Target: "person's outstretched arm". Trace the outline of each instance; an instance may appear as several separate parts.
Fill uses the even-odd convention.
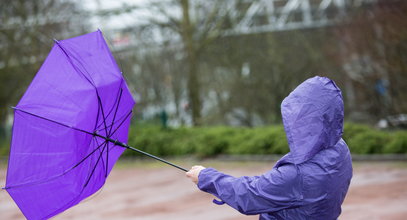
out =
[[[198,185],[199,189],[212,194],[240,212],[247,215],[274,212],[288,208],[292,208],[300,204],[302,196],[299,174],[295,165],[285,165],[278,168],[275,168],[268,172],[260,176],[248,177],[247,176],[238,178],[224,174],[212,168],[205,168],[201,166],[194,166],[191,170],[187,172],[187,176]]]

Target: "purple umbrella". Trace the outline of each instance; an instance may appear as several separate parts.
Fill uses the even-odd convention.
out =
[[[12,140],[5,188],[24,214],[29,219],[46,219],[56,215],[77,204],[100,189],[104,184],[115,163],[126,148],[137,151],[185,171],[185,169],[168,162],[162,159],[126,145],[132,110],[135,103],[123,77],[100,31],[65,40],[57,41],[26,92],[15,108]]]

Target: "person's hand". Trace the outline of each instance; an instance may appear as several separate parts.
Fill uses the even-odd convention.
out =
[[[202,170],[206,168],[204,167],[199,165],[195,165],[197,166],[193,166],[187,173],[186,171],[186,176],[191,179],[191,181],[195,183],[196,184],[197,184],[199,179],[198,178],[201,171]]]

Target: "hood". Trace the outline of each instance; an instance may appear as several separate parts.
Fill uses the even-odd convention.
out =
[[[343,131],[344,110],[342,96],[341,92],[334,82],[328,78],[316,76],[305,81],[289,94],[283,101],[281,105],[281,111],[285,130],[290,150],[290,153],[284,157],[284,161],[296,164],[302,163],[310,159],[319,152],[326,148],[333,147],[341,138]]]

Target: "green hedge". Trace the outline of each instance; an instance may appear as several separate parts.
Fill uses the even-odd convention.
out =
[[[221,154],[286,154],[289,150],[283,126],[279,125],[265,127],[251,128],[221,127],[209,127],[166,129],[152,125],[137,125],[131,127],[128,141],[129,145],[150,153],[156,155],[162,156],[193,155],[200,157],[209,157]],[[407,131],[379,131],[365,125],[350,123],[346,123],[344,127],[344,134],[343,136],[353,154],[403,154],[407,153]],[[0,140],[0,156],[8,156],[9,140]],[[140,156],[139,153],[127,150],[123,156]]]
[[[7,138],[3,138],[5,139],[0,139],[0,156],[8,156],[9,154],[9,148],[10,140]]]
[[[208,157],[220,154],[286,154],[289,150],[284,129],[282,125],[253,128],[215,127],[186,128],[170,129],[165,130],[155,126],[142,125],[144,126],[132,127],[130,134],[129,144],[150,153],[162,156],[175,155],[195,155],[201,157]],[[365,125],[350,123],[346,123],[344,127],[344,133],[343,137],[348,144],[352,153],[359,154],[378,154],[385,153],[389,154],[400,153],[407,153],[407,131],[380,131]],[[126,151],[124,156],[138,155],[138,153]]]

